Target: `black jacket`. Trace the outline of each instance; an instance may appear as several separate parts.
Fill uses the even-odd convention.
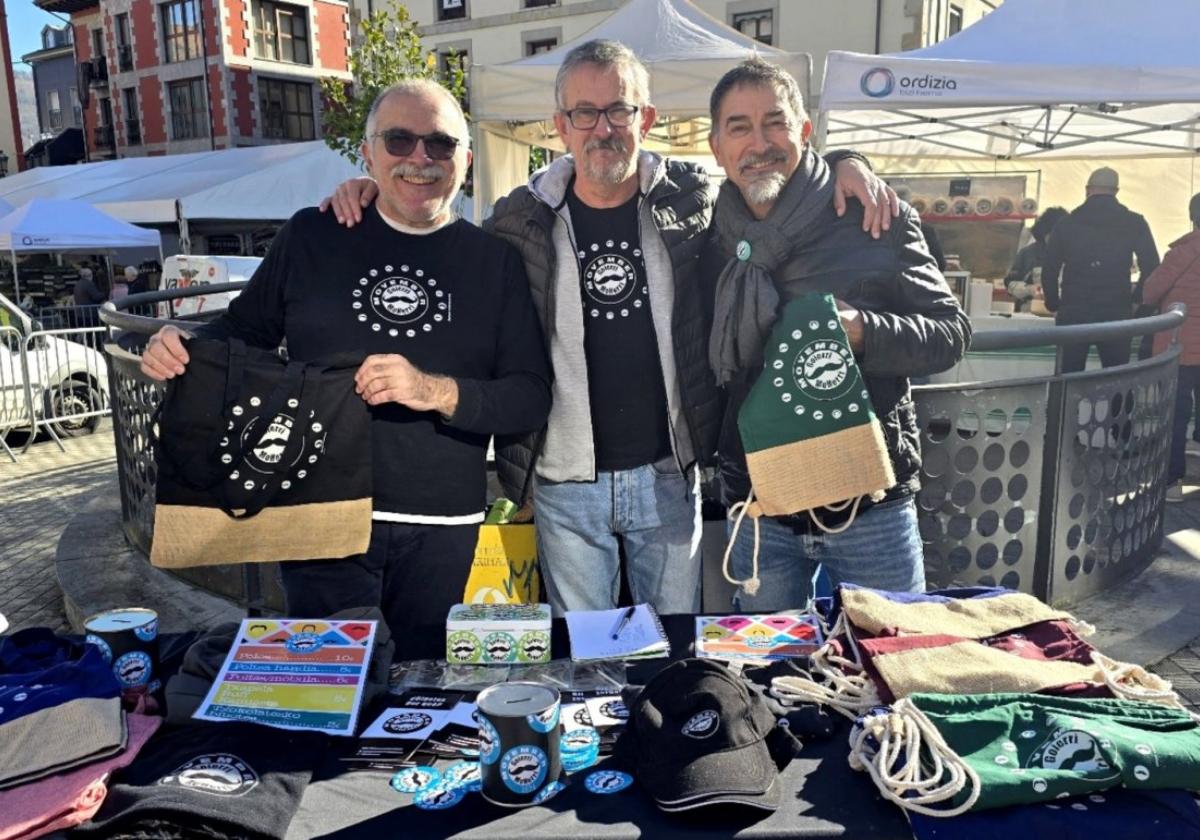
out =
[[[675,289],[672,319],[672,340],[687,429],[674,430],[690,437],[691,449],[702,464],[713,462],[721,413],[720,395],[707,361],[707,339],[711,322],[711,287],[703,288],[700,261],[715,198],[706,171],[693,164],[667,160],[666,174],[647,195],[657,228],[670,255]],[[548,343],[554,332],[556,257],[551,234],[557,217],[553,208],[533,196],[526,186],[497,201],[493,214],[484,224],[484,228],[515,246],[523,259],[532,295]],[[544,432],[519,439],[497,438],[496,455],[498,477],[506,494],[522,503],[529,497],[531,471]]]
[[[828,293],[861,311],[864,323],[864,350],[856,356],[883,432],[897,481],[886,498],[898,498],[918,490],[921,460],[916,412],[909,390],[909,376],[925,376],[948,369],[962,358],[971,337],[971,324],[937,268],[923,238],[918,214],[905,204],[889,230],[876,241],[862,230],[863,208],[857,201],[849,200],[846,214],[839,219],[830,205],[818,222],[825,231],[792,258],[791,275],[775,278],[782,305],[808,292]],[[746,498],[750,488],[743,448],[737,425],[737,413],[760,371],[747,369],[726,387],[728,399],[718,445],[723,499],[727,505]],[[718,275],[729,255],[714,254],[706,262]],[[830,513],[820,518],[831,526],[843,518]]]
[[[1141,283],[1159,264],[1159,256],[1149,227],[1143,216],[1132,212],[1119,203],[1113,195],[1093,195],[1058,223],[1050,237],[1043,264],[1042,284],[1047,308],[1056,313],[1058,324],[1075,324],[1124,319],[1130,316],[1132,303],[1139,299]],[[1136,295],[1130,283],[1130,274],[1135,254],[1141,275]]]

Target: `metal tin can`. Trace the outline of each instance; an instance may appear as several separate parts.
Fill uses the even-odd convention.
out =
[[[159,663],[158,618],[156,611],[144,608],[111,609],[90,617],[84,623],[85,641],[98,647],[112,667],[115,676],[125,692],[155,691],[159,687],[157,677]]]
[[[558,782],[561,776],[559,720],[560,712],[560,692],[546,686],[528,682],[511,682],[494,685],[479,693],[476,701],[480,731],[480,760],[483,797],[494,804],[516,808],[534,804],[543,788]]]

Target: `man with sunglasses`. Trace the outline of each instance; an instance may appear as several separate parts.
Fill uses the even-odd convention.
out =
[[[555,125],[568,152],[497,204],[485,227],[514,245],[522,255],[548,344],[555,381],[549,422],[539,434],[497,451],[500,482],[515,499],[534,499],[542,577],[555,612],[615,607],[619,595],[622,552],[632,599],[653,604],[662,613],[696,613],[700,607],[700,514],[697,466],[712,462],[722,407],[706,359],[711,293],[701,282],[700,261],[715,196],[705,171],[697,165],[668,160],[641,147],[656,118],[646,69],[628,47],[613,41],[593,40],[568,52],[557,74]],[[368,181],[343,183],[332,201],[335,214],[352,224],[373,195]],[[838,173],[877,211],[888,203],[882,184],[850,163]],[[878,212],[873,223],[888,228],[888,213]]]
[[[371,406],[374,507],[371,541],[365,556],[282,563],[282,577],[289,617],[320,617],[355,606],[381,606],[402,659],[436,656],[442,649],[435,635],[417,630],[443,624],[450,606],[462,600],[486,500],[485,454],[492,434],[526,434],[544,425],[550,405],[549,372],[543,340],[520,256],[509,244],[456,217],[451,207],[471,162],[466,121],[458,101],[437,83],[413,80],[381,92],[370,109],[362,152],[381,194],[360,225],[350,229],[312,208],[300,211],[279,231],[264,261],[224,315],[195,332],[211,339],[237,336],[256,346],[273,349],[285,342],[291,358],[307,361],[351,352],[366,355],[356,377],[356,392]],[[184,373],[189,359],[180,330],[167,326],[151,338],[141,369],[160,382]]]

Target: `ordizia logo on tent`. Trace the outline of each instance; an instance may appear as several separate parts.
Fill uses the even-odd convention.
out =
[[[384,265],[382,269],[371,269],[354,284],[351,307],[358,322],[368,326],[373,332],[385,334],[393,338],[414,338],[419,334],[432,332],[437,326],[452,320],[451,295],[440,287],[438,280],[419,268],[404,263],[399,266]]]

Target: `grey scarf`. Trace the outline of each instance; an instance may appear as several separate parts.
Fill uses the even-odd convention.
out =
[[[820,233],[814,222],[833,201],[834,179],[825,161],[810,148],[806,148],[796,171],[785,186],[766,219],[755,220],[735,184],[727,180],[721,187],[715,209],[713,226],[721,252],[732,255],[717,280],[713,324],[709,345],[709,362],[719,384],[726,384],[740,370],[756,367],[762,363],[764,343],[777,316],[780,296],[775,283],[794,254]]]

